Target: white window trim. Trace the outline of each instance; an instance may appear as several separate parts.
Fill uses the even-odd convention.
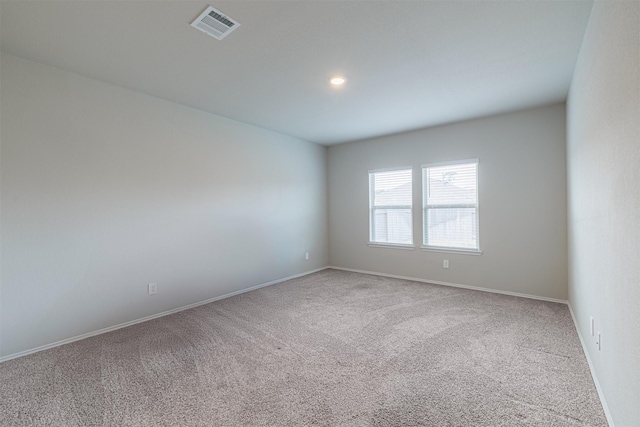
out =
[[[368,174],[374,173],[387,172],[395,171],[400,170],[404,170],[411,169],[413,172],[413,166],[411,165],[407,165],[405,166],[397,167],[393,167],[376,169],[368,170]]]
[[[467,159],[438,162],[423,164],[421,166],[422,203],[422,245],[419,247],[424,251],[456,253],[474,255],[482,255],[480,243],[480,230],[479,226],[480,222],[480,205],[479,201],[480,187],[480,177],[479,158],[471,158]],[[463,164],[469,163],[476,163],[476,174],[477,178],[476,185],[476,201],[475,206],[476,210],[477,248],[465,248],[447,247],[424,245],[424,237],[426,233],[426,225],[425,221],[426,217],[426,190],[425,181],[424,177],[425,169],[435,167]],[[445,208],[468,207],[468,204],[461,204],[457,205],[440,205],[439,207]]]
[[[428,246],[421,246],[421,251],[432,252],[451,253],[455,253],[471,255],[482,255],[483,253],[482,251],[474,249],[459,249],[446,247]]]
[[[471,163],[474,163],[479,164],[479,158],[468,158],[470,159],[466,159],[447,161],[437,162],[422,164],[420,169],[435,167],[447,166],[452,165]]]
[[[379,247],[411,250],[415,250],[414,239],[414,231],[413,216],[414,212],[413,205],[413,187],[414,169],[412,165],[405,166],[384,168],[368,170],[369,184],[369,228],[368,246],[373,247]],[[410,170],[412,179],[412,204],[409,206],[394,206],[391,208],[408,208],[411,210],[412,224],[411,230],[412,242],[411,244],[406,244],[371,241],[373,219],[372,217],[375,210],[372,206],[372,202],[374,195],[371,188],[371,174],[375,173],[397,171],[400,170]]]
[[[415,250],[415,245],[405,244],[384,243],[374,242],[369,242],[366,244],[370,247],[389,248],[396,249],[411,250]]]

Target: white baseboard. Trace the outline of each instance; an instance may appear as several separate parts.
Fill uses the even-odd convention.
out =
[[[147,321],[179,312],[217,301],[248,292],[272,285],[321,271],[326,269],[327,267],[317,269],[294,275],[272,281],[209,299],[159,313],[98,330],[86,333],[66,339],[2,357],[0,357],[0,363],[13,359],[56,347],[77,341],[94,336],[113,331]]]
[[[588,364],[592,378],[593,380],[599,397],[608,423],[610,427],[615,427],[612,417],[604,396],[588,351],[587,350],[586,342],[583,338],[576,318],[570,303],[567,303],[572,318]]]
[[[347,271],[380,276],[420,282],[438,285],[467,289],[486,292],[495,293],[526,298],[546,301],[564,304],[567,304],[567,301],[558,299],[520,293],[473,286],[459,284],[411,277],[383,273],[361,270],[332,266],[326,268]]]

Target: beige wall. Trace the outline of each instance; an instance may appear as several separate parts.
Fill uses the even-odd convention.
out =
[[[612,419],[616,426],[640,426],[640,2],[596,1],[592,13],[576,68],[568,101],[569,264],[569,300]],[[599,352],[590,333],[590,316],[594,316],[596,329],[601,332],[602,348]]]
[[[330,265],[346,268],[390,274],[565,300],[567,291],[565,121],[565,104],[550,106],[358,142],[329,147],[329,219]],[[426,163],[479,157],[479,197],[480,245],[483,252],[480,256],[423,251],[419,249],[421,242],[421,203],[420,165]],[[412,251],[388,248],[368,247],[368,170],[410,165],[414,167],[414,243],[418,249]],[[442,269],[442,259],[450,259],[450,269]]]
[[[11,56],[1,55],[1,116],[2,120],[1,197],[2,232],[0,356],[4,356],[321,267],[327,265],[326,148],[267,131]],[[147,296],[147,282],[158,282],[159,294]],[[305,250],[312,252],[309,262],[304,259]]]

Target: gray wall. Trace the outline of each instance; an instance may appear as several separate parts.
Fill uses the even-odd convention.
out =
[[[640,426],[640,2],[597,2],[594,6],[575,72],[568,100],[569,265],[569,301],[615,426]],[[596,328],[601,332],[602,348],[599,352],[590,333],[590,316],[594,316]]]
[[[330,265],[346,268],[390,274],[565,300],[567,295],[566,190],[566,154],[565,104],[545,107],[336,146],[329,147],[329,219]],[[414,243],[418,249],[421,244],[421,164],[479,157],[479,198],[480,244],[483,254],[479,256],[414,250],[368,247],[368,170],[382,168],[412,165],[414,169]],[[442,259],[450,259],[450,269],[442,269]]]
[[[0,357],[96,330],[325,266],[327,262],[326,148],[267,131],[4,54],[1,59],[1,115],[2,119],[1,198],[2,232]],[[159,294],[147,296],[147,282],[158,282]],[[311,259],[305,262],[304,251],[311,251]]]

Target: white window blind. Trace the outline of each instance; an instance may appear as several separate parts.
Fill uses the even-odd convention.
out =
[[[375,171],[369,171],[370,213],[370,243],[406,245],[413,245],[412,212],[412,168],[406,169]]]
[[[479,251],[478,214],[478,159],[471,159],[457,162],[423,165],[422,169],[423,185],[423,244],[425,248]]]

